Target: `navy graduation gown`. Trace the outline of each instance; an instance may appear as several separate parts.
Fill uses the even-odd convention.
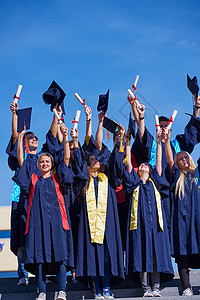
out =
[[[26,219],[28,199],[28,194],[23,190],[19,189],[15,186],[16,191],[17,195],[17,201],[12,201],[11,216],[11,238],[10,247],[12,252],[17,256],[17,248],[25,246],[25,241],[24,234]],[[46,140],[47,139],[45,144],[43,144],[42,151],[36,155],[34,154],[28,154],[25,158],[29,167],[29,171],[36,174],[40,177],[40,171],[37,166],[37,162],[38,156],[41,152],[47,152],[51,153],[48,147],[49,141],[52,137],[50,130],[46,136]],[[16,172],[19,170],[19,166],[17,158],[17,149],[18,139],[14,145],[12,138],[11,138],[6,149],[6,153],[8,154],[8,164],[11,170]],[[25,148],[23,144],[24,152],[25,154]]]
[[[24,236],[26,221],[28,202],[28,193],[24,190],[20,188],[19,191],[19,202],[13,201],[12,200],[11,219],[11,236],[10,247],[12,252],[16,255],[17,255],[17,249],[20,247],[25,247],[25,238]],[[28,154],[26,158],[26,163],[28,167],[29,172],[34,173],[39,176],[40,176],[41,172],[37,166],[37,159],[38,159],[37,155],[33,154]],[[17,169],[15,173],[16,175],[17,171]]]
[[[104,244],[91,243],[90,232],[88,220],[86,198],[85,196],[82,197],[80,219],[79,225],[78,240],[77,250],[76,265],[76,277],[99,276],[104,276],[104,250],[105,242],[107,243],[111,266],[111,275],[121,277],[119,278],[124,278],[123,255],[121,239],[119,223],[117,207],[117,202],[115,193],[109,173],[109,168],[104,172],[108,178],[108,189],[107,208],[105,229],[104,240]],[[96,194],[96,202],[97,200],[98,182],[98,178],[94,178],[94,182]]]
[[[169,186],[164,178],[160,177],[155,168],[151,174],[151,178],[159,191],[161,196],[161,200],[163,223],[163,232],[159,225],[154,188],[151,181],[147,180],[146,184],[140,183],[138,203],[137,220],[137,230],[129,230],[132,201],[132,194],[134,190],[135,175],[128,173],[125,169],[123,182],[124,188],[129,193],[129,208],[127,232],[127,242],[126,246],[127,250],[127,263],[126,265],[127,275],[132,275],[136,272],[153,272],[153,259],[152,255],[153,251],[153,242],[155,247],[155,252],[157,267],[157,272],[161,272],[161,281],[167,281],[172,279],[174,275],[171,261],[169,239],[167,224],[163,207],[163,201],[169,197]]]
[[[33,197],[29,223],[28,232],[25,238],[25,245],[26,255],[25,266],[26,270],[34,274],[35,270],[35,264],[40,263],[45,263],[47,274],[51,274],[55,273],[55,262],[63,262],[68,268],[72,268],[74,264],[73,253],[73,243],[71,226],[68,207],[69,198],[64,195],[66,211],[69,224],[71,230],[64,230],[62,223],[61,214],[58,201],[54,183],[51,177],[46,178],[40,177],[36,183]],[[14,178],[15,182],[28,194],[30,185],[32,173],[29,171],[29,167],[26,160],[18,173]],[[57,169],[58,176],[61,180],[62,184],[69,184],[73,183],[74,178],[72,170],[66,166],[64,162],[61,162]]]
[[[198,187],[191,173],[187,172],[185,175],[185,194],[182,200],[179,196],[175,196],[175,189],[177,181],[180,175],[180,170],[175,164],[171,177],[171,196],[172,202],[171,225],[171,231],[170,235],[172,256],[176,257],[178,255],[188,255],[191,259],[190,263],[190,267],[195,268],[200,268],[200,192]]]
[[[164,231],[161,230],[158,221],[157,209],[154,188],[152,182],[148,180],[145,185],[133,169],[131,174],[125,169],[125,165],[123,163],[123,155],[119,151],[119,143],[118,143],[112,153],[112,166],[113,176],[117,179],[123,178],[123,185],[126,197],[129,204],[129,209],[127,225],[126,248],[127,257],[126,264],[126,271],[127,275],[135,275],[131,277],[136,281],[139,282],[138,272],[153,272],[153,265],[152,248],[154,242],[156,258],[157,266],[157,271],[161,273],[161,281],[167,281],[173,279],[173,271],[170,254],[169,238],[163,205],[163,201],[169,198],[169,185],[166,180],[157,173],[156,169],[152,172],[151,177],[161,195],[161,199],[163,222]],[[140,186],[138,200],[137,223],[137,230],[129,230],[130,226],[130,220],[132,201],[132,196],[133,192],[138,185]]]

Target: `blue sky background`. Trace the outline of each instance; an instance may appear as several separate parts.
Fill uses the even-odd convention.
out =
[[[0,205],[10,205],[10,197],[13,184],[11,180],[12,174],[7,165],[7,158],[5,151],[11,132],[11,114],[9,106],[19,84],[23,85],[20,102],[20,108],[33,106],[31,129],[38,135],[41,147],[52,120],[52,114],[48,106],[44,104],[41,96],[54,79],[66,91],[65,106],[67,114],[65,118],[66,124],[70,129],[77,109],[82,110],[79,126],[80,141],[82,142],[85,132],[85,117],[83,108],[73,95],[77,91],[93,111],[93,133],[97,130],[97,110],[98,94],[106,93],[110,88],[109,116],[127,127],[130,107],[126,100],[127,90],[133,83],[136,74],[140,75],[138,87],[139,100],[146,105],[146,124],[151,132],[155,133],[154,120],[154,113],[170,116],[174,109],[178,109],[178,114],[173,126],[172,138],[177,133],[182,133],[189,118],[183,113],[188,112],[192,113],[192,97],[186,86],[186,78],[187,72],[192,78],[195,74],[199,79],[200,73],[200,36],[199,32],[200,4],[199,0],[170,0],[166,1],[158,0],[116,0],[86,1],[74,0],[43,0],[11,1],[1,1],[0,20],[0,51],[1,121],[0,190]],[[193,156],[195,160],[199,157],[199,144],[195,150]],[[112,142],[105,140],[108,146],[112,147]]]

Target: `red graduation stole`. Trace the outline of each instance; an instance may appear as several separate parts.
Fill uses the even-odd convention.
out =
[[[56,191],[56,193],[59,205],[61,216],[62,221],[63,229],[68,230],[70,229],[67,216],[64,198],[62,190],[59,184],[58,176],[55,172],[52,176],[52,180],[53,179]],[[28,204],[27,217],[26,223],[25,236],[28,232],[29,223],[30,217],[30,212],[31,210],[33,197],[36,183],[38,181],[39,177],[35,174],[33,173],[31,177],[31,184],[30,188]]]

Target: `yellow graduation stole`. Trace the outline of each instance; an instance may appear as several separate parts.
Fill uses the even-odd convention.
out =
[[[137,222],[138,204],[139,190],[140,186],[139,186],[133,191],[132,200],[131,212],[130,221],[130,230],[136,230],[137,228]],[[158,217],[159,221],[159,225],[162,231],[163,231],[163,221],[161,203],[161,198],[160,194],[151,178],[148,179],[152,182],[154,189],[156,202]]]
[[[86,196],[86,200],[88,217],[89,225],[90,229],[91,243],[94,243],[103,244],[105,228],[106,218],[107,205],[108,187],[108,180],[107,176],[103,173],[98,173],[98,197],[97,206],[96,203],[94,181],[93,177],[91,177],[88,190],[87,189]]]

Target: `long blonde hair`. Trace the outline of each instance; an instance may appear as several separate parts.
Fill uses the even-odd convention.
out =
[[[183,153],[187,155],[189,159],[190,166],[189,167],[189,171],[192,175],[193,180],[194,180],[198,187],[198,185],[196,179],[194,175],[194,174],[196,167],[194,162],[192,158],[189,153],[185,151],[181,151],[176,154],[175,159],[174,161],[177,166],[180,170],[181,171],[179,179],[177,181],[175,191],[175,196],[177,196],[178,194],[179,199],[183,199],[185,194],[185,178],[184,173],[180,168],[179,164],[178,163],[178,157],[180,153]]]

